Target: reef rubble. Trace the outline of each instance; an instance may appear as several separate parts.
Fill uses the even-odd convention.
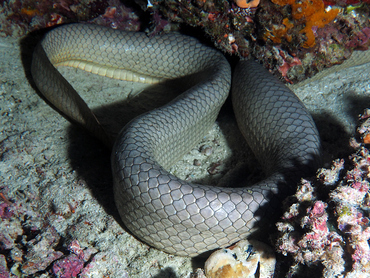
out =
[[[290,255],[293,259],[293,263],[290,268],[288,276],[294,277],[296,273],[300,273],[300,268],[304,265],[319,269],[323,268],[321,277],[370,277],[370,219],[369,215],[370,203],[370,152],[364,140],[370,133],[368,108],[363,115],[359,115],[362,122],[358,129],[360,139],[351,138],[351,145],[356,151],[346,159],[338,159],[334,160],[330,169],[318,169],[317,176],[310,179],[303,179],[294,196],[288,197],[285,201],[286,210],[281,220],[276,224],[279,234],[276,243],[276,249],[285,256]]]

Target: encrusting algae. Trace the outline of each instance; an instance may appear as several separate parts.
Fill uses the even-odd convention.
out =
[[[289,35],[282,33],[282,30],[286,32],[296,24],[301,24],[305,27],[299,32],[305,34],[306,40],[302,46],[306,48],[314,47],[315,43],[315,37],[313,29],[316,28],[321,28],[323,27],[335,19],[338,14],[340,10],[338,9],[332,9],[326,10],[324,2],[321,0],[305,0],[301,1],[291,0],[270,0],[275,4],[281,6],[290,5],[292,9],[291,16],[294,21],[294,25],[288,18],[284,18],[283,23],[286,28],[284,29],[275,29],[273,33],[273,37],[281,38],[285,36],[288,42],[292,39]],[[267,37],[271,39],[271,35]]]

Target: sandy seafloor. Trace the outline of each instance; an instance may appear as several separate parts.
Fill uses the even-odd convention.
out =
[[[47,229],[55,229],[60,236],[58,245],[49,247],[67,254],[71,253],[66,248],[72,240],[77,240],[82,248],[94,253],[86,263],[85,277],[188,277],[198,267],[203,267],[203,261],[169,255],[141,243],[123,228],[114,205],[110,167],[110,151],[94,138],[69,122],[53,109],[36,93],[29,80],[29,54],[26,47],[22,58],[19,40],[11,38],[0,38],[0,189],[3,195],[20,210],[15,211],[10,224],[0,224],[0,234],[11,233],[12,229],[17,230],[18,236],[16,245],[24,258],[12,266],[12,272],[19,273],[21,265],[33,260],[27,253],[32,249],[30,239],[40,239]],[[370,69],[367,64],[342,71],[297,89],[296,93],[312,113],[319,129],[323,141],[325,166],[329,166],[332,159],[349,155],[348,139],[355,134],[357,115],[370,105]],[[248,160],[250,152],[240,136],[228,103],[221,113],[218,125],[180,162],[172,169],[174,173],[185,179],[213,182],[224,176],[228,168],[233,168],[237,174],[258,173],[262,168],[253,168],[254,160]],[[123,103],[110,104],[126,93],[130,95],[130,101],[124,103],[125,111],[138,104],[134,97],[137,86],[131,83],[97,77],[74,69],[63,71],[90,105],[96,108],[97,114],[106,115]],[[34,277],[49,277],[50,265],[37,272]],[[102,122],[111,123],[118,117],[124,122],[128,120],[115,113]],[[10,249],[2,253],[14,257]],[[194,159],[198,160],[199,166],[194,166]],[[112,130],[120,129],[110,126]]]

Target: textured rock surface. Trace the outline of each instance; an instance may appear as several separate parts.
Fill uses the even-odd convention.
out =
[[[31,240],[44,233],[49,226],[54,227],[61,238],[52,250],[62,252],[65,257],[75,254],[67,248],[73,240],[78,240],[81,249],[92,259],[84,263],[81,277],[171,277],[190,277],[190,273],[203,266],[203,260],[199,259],[192,262],[188,259],[165,254],[140,243],[122,228],[113,201],[109,151],[93,138],[68,122],[45,103],[35,92],[29,84],[22,63],[18,41],[11,38],[1,38],[0,43],[0,174],[0,230],[2,249],[7,255],[6,262],[1,258],[1,267],[14,274],[20,274],[27,258],[27,249],[23,249]],[[357,117],[370,102],[370,74],[367,67],[363,66],[336,74],[313,84],[300,88],[297,92],[313,114],[323,138],[326,163],[334,158],[347,156],[348,139],[354,132]],[[227,104],[213,131],[179,163],[172,167],[177,174],[189,179],[210,181],[219,179],[225,175],[233,177],[246,172],[260,172],[262,168],[254,168],[256,162],[245,159],[249,152],[239,133]],[[107,97],[94,104],[99,115],[105,115],[105,122],[111,123],[108,113],[121,104],[117,99],[123,92],[133,95],[137,87],[131,84],[103,79],[73,70],[67,70],[69,79],[90,103],[99,100],[102,93],[106,93]],[[49,270],[39,265],[38,277],[51,277]],[[123,111],[129,110],[132,115],[136,101],[132,96],[132,101],[124,106]],[[22,58],[26,69],[29,65],[28,47]],[[52,246],[44,246],[43,252],[51,252]],[[234,173],[226,173],[231,167]],[[200,160],[194,164],[194,159]]]

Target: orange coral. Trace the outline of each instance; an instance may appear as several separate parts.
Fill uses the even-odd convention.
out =
[[[307,48],[312,47],[315,45],[315,37],[313,32],[312,27],[316,27],[321,28],[335,19],[339,11],[339,9],[331,9],[331,10],[327,12],[323,11],[320,11],[313,14],[310,19],[306,24],[305,28],[300,31],[301,33],[305,33],[307,39],[305,43],[304,42],[303,47]]]
[[[272,32],[268,31],[265,35],[265,38],[267,38],[271,40],[275,43],[281,43],[281,39],[284,38],[285,38],[289,43],[292,39],[291,35],[287,34],[288,30],[290,30],[294,25],[290,22],[288,18],[284,18],[283,21],[283,26],[274,26]]]
[[[363,138],[363,142],[366,144],[369,144],[370,142],[370,134],[368,134]]]
[[[294,19],[298,19],[298,20],[303,18],[307,20],[308,18],[309,20],[311,16],[320,11],[325,11],[325,7],[323,1],[319,0],[306,0],[304,1],[293,1],[293,4],[291,4],[292,8],[292,16]]]
[[[335,18],[339,12],[339,9],[332,9],[328,11],[325,10],[325,6],[323,1],[321,0],[270,0],[274,3],[281,6],[291,5],[292,11],[292,18],[297,21],[298,24],[303,24],[306,26],[299,32],[305,34],[307,40],[303,43],[303,47],[307,48],[315,46],[315,36],[312,29],[314,27],[321,28],[335,19]],[[283,24],[287,27],[284,23]]]

